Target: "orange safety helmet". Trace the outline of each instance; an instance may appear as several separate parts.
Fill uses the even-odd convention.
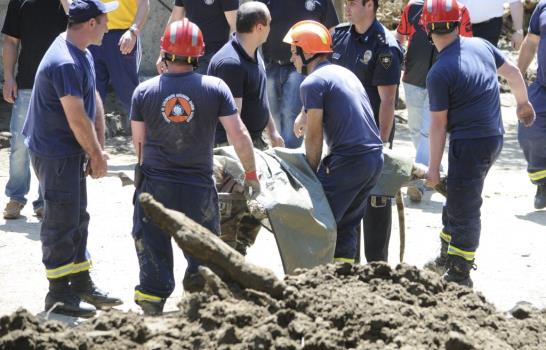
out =
[[[428,33],[448,33],[454,30],[459,25],[461,17],[459,5],[457,0],[425,0],[423,5],[422,18],[423,24]]]
[[[204,55],[204,50],[205,46],[202,33],[198,26],[186,18],[172,22],[167,27],[161,40],[160,48],[164,52],[170,55],[172,60],[177,58],[196,57],[200,57]]]
[[[300,47],[304,53],[311,54],[328,53],[332,53],[332,38],[330,33],[326,27],[320,23],[312,20],[304,20],[299,22],[298,22],[292,26],[284,37],[283,42]]]

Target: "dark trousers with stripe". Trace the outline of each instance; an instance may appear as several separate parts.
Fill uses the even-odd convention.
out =
[[[444,232],[451,236],[449,254],[459,255],[471,261],[479,243],[481,228],[480,210],[483,201],[481,196],[485,179],[491,167],[501,152],[503,140],[502,135],[484,138],[451,140],[449,146],[449,152],[447,186],[447,198],[443,218]]]
[[[364,155],[348,157],[346,156],[330,155],[324,158],[318,170],[317,176],[322,185],[337,225],[337,239],[334,257],[352,260],[356,258],[360,225],[363,217],[364,207],[372,189],[379,178],[383,164],[383,156],[381,151],[375,151]]]
[[[148,219],[145,215],[140,203],[136,200],[134,211],[132,232],[135,244],[140,270],[139,277],[140,281],[135,290],[148,295],[163,298],[168,298],[174,289],[175,283],[173,269],[173,255],[171,237]],[[142,184],[135,192],[136,197],[143,192],[149,193],[167,208],[179,211],[217,235],[220,233],[220,219],[217,193],[214,186],[208,188],[191,185],[175,183],[144,177]],[[185,254],[188,264],[186,273],[196,273],[199,265],[199,260]]]
[[[40,233],[43,255],[42,260],[46,268],[48,278],[53,279],[90,269],[90,259],[87,250],[88,228],[90,217],[87,211],[87,201],[86,180],[84,169],[86,162],[85,154],[59,159],[44,158],[30,151],[32,164],[39,182],[44,200],[44,213]]]
[[[533,184],[546,184],[546,113],[538,114],[535,121],[531,127],[525,127],[521,122],[518,126],[518,141],[527,162],[527,170],[530,178]]]

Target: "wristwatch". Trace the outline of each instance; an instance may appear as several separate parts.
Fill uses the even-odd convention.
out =
[[[140,31],[139,30],[136,24],[133,24],[129,29],[130,32],[136,37],[138,37]]]

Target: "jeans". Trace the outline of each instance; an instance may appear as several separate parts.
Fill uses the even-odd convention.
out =
[[[418,86],[406,83],[403,83],[405,92],[407,109],[408,111],[408,125],[410,129],[413,143],[416,150],[416,155],[415,162],[428,165],[429,161],[429,140],[430,118],[429,103],[428,94],[426,89]]]
[[[9,168],[9,179],[5,189],[5,195],[12,200],[25,204],[27,201],[25,197],[29,192],[31,176],[30,167],[29,153],[24,141],[24,136],[21,134],[28,109],[32,90],[28,89],[22,89],[18,91],[18,96],[12,109],[10,127],[10,131],[12,136],[10,145]],[[36,209],[43,207],[43,200],[39,189],[38,194],[38,199],[33,202],[33,208]]]
[[[302,139],[297,138],[293,131],[294,122],[302,107],[299,90],[300,85],[304,77],[296,71],[295,67],[291,64],[281,65],[274,63],[267,64],[267,90],[271,113],[276,124],[278,130],[285,142],[286,148],[297,148],[302,144]]]

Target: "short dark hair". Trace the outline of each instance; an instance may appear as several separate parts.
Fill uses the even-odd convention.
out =
[[[374,8],[374,12],[377,12],[379,5],[379,0],[362,0],[362,5],[364,5],[369,1],[373,1]]]
[[[236,26],[236,31],[239,33],[251,33],[256,25],[261,24],[267,27],[268,23],[268,19],[267,8],[263,3],[253,1],[251,2],[247,2],[241,5],[237,11]]]

